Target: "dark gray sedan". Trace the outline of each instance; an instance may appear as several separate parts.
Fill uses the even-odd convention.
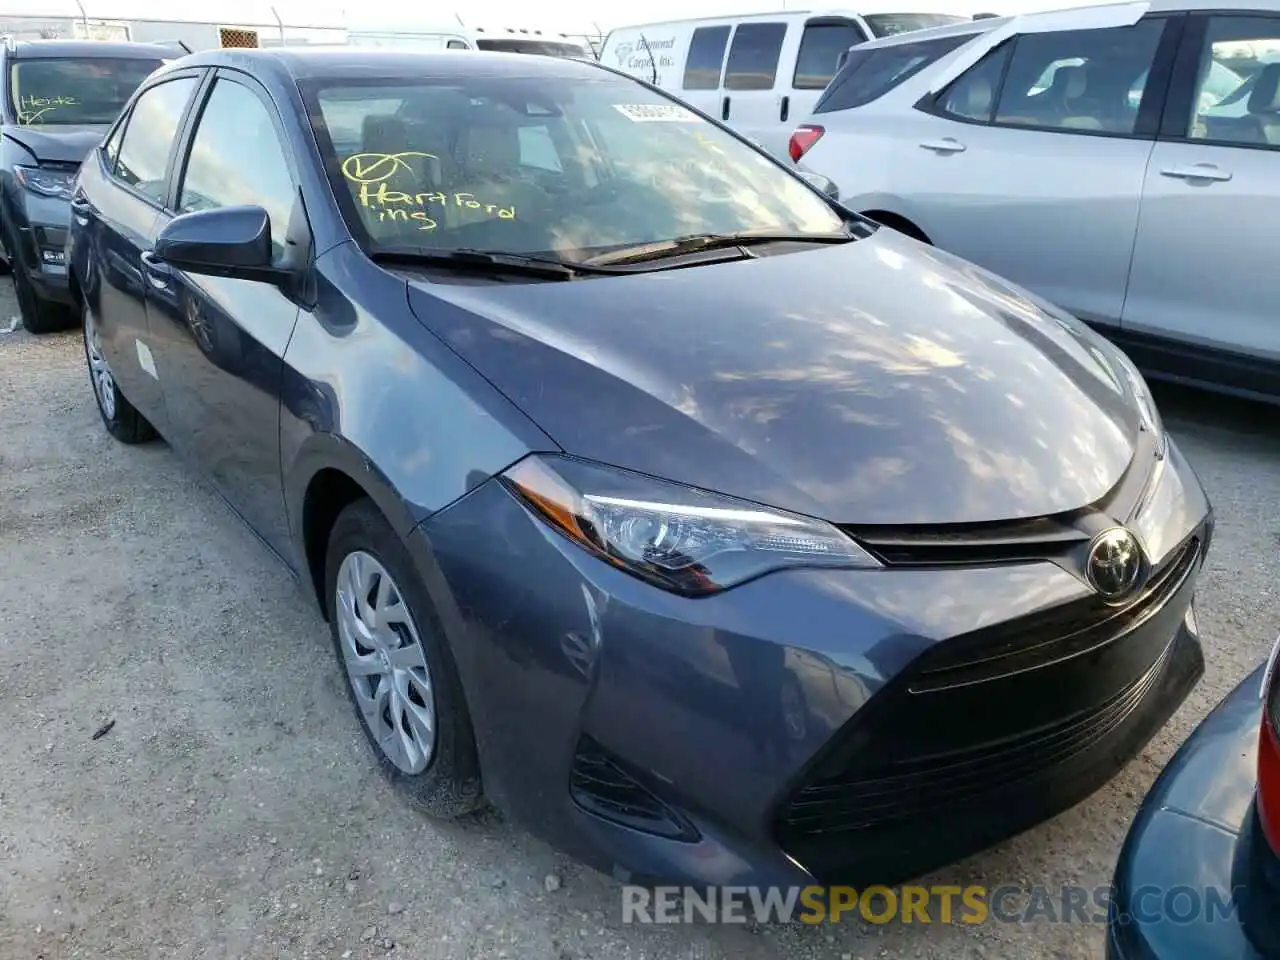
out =
[[[360,723],[386,774],[422,809],[452,817],[490,801],[561,846],[622,878],[713,883],[894,882],[1018,832],[1095,791],[1167,721],[1204,669],[1191,603],[1213,528],[1210,506],[1127,357],[1069,316],[982,270],[855,216],[733,133],[657,90],[594,63],[525,56],[223,50],[180,59],[149,80],[78,175],[69,253],[93,388],[107,429],[125,443],[163,435],[301,579],[323,608]]]

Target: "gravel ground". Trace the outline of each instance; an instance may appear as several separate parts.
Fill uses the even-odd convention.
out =
[[[973,957],[1068,958],[1102,956],[1102,930],[1090,925],[757,927],[622,926],[620,892],[610,879],[574,865],[497,816],[467,824],[432,823],[408,809],[379,778],[342,691],[322,620],[288,575],[162,444],[126,449],[103,432],[88,386],[78,332],[39,338],[21,331],[0,335],[0,825],[0,958],[63,958],[454,958],[763,960],[767,958]],[[1220,521],[1198,608],[1208,643],[1209,672],[1184,708],[1144,755],[1092,799],[1042,827],[931,878],[940,883],[1105,885],[1135,806],[1162,765],[1209,708],[1260,661],[1279,627],[1280,431],[1274,411],[1184,391],[1160,391],[1167,419],[1212,496]],[[15,311],[9,282],[0,279],[0,330]]]

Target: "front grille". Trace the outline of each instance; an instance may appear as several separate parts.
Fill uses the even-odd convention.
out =
[[[940,643],[917,660],[913,669],[918,678],[912,688],[917,691],[944,685],[975,682],[1013,672],[1035,668],[1066,657],[1077,656],[1132,630],[1163,607],[1197,568],[1202,555],[1199,538],[1193,537],[1172,553],[1152,574],[1145,588],[1124,607],[1115,607],[1092,597]]]
[[[1088,533],[1067,523],[1047,518],[1013,523],[955,525],[925,533],[915,528],[848,526],[841,527],[885,565],[902,567],[930,566],[928,567],[1022,562],[1059,556],[1088,543]]]
[[[1056,724],[996,743],[983,744],[964,753],[943,758],[919,758],[904,764],[891,774],[867,779],[838,776],[808,784],[795,794],[782,819],[789,833],[824,834],[858,830],[890,820],[942,815],[954,805],[1017,780],[1030,777],[1086,751],[1115,731],[1147,696],[1159,677],[1163,657],[1156,668],[1102,705]]]
[[[579,806],[595,815],[630,828],[675,839],[692,840],[698,835],[691,825],[628,772],[620,760],[612,755],[592,738],[585,736],[580,740],[570,772],[570,795]]]
[[[1195,640],[1175,644],[1190,605],[1205,533],[1202,529],[1183,543],[1152,574],[1144,591],[1121,609],[1090,599],[938,643],[919,657],[857,713],[818,755],[777,807],[774,832],[782,848],[816,869],[842,871],[841,864],[894,863],[894,850],[915,844],[922,863],[931,855],[927,847],[962,843],[967,817],[985,821],[986,836],[1000,835],[1000,821],[1014,819],[1072,788],[1059,780],[1087,777],[1095,768],[1131,754],[1166,718],[1155,714],[1181,701],[1203,667]],[[1016,810],[1003,805],[1014,795],[1022,797]]]

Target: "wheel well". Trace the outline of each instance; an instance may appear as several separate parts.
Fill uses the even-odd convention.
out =
[[[864,216],[922,242],[932,245],[932,242],[922,230],[907,218],[889,211],[873,210],[863,211]]]
[[[311,480],[304,496],[302,524],[306,559],[314,590],[323,616],[329,618],[325,592],[325,567],[330,533],[339,514],[352,503],[368,496],[365,490],[348,475],[337,469],[328,468],[320,470]]]

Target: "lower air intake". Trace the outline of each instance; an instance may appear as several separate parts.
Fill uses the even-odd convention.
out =
[[[570,793],[573,800],[586,811],[604,819],[633,829],[674,839],[689,841],[697,839],[697,832],[687,820],[672,809],[624,768],[623,763],[590,737],[583,736],[579,742],[570,773]]]

